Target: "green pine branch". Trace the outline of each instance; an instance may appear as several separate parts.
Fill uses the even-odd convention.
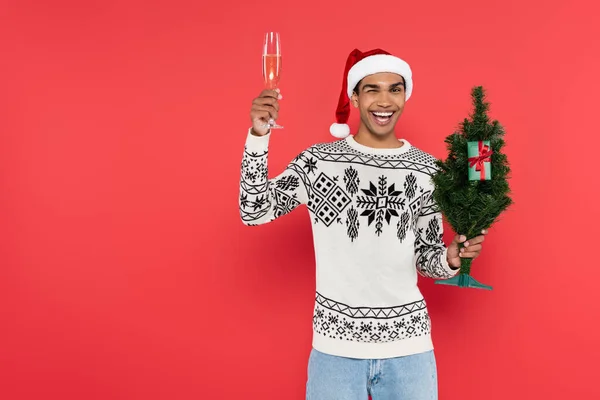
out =
[[[473,112],[460,123],[458,131],[446,137],[445,142],[447,146],[448,156],[446,160],[437,162],[438,172],[432,177],[435,186],[434,199],[448,222],[457,233],[465,235],[470,238],[478,235],[484,229],[488,229],[512,203],[508,181],[510,170],[506,155],[501,152],[505,145],[503,128],[497,120],[491,121],[488,115],[489,104],[485,99],[485,91],[479,86],[472,89]],[[490,180],[470,181],[468,177],[468,167],[467,141],[489,140],[493,152],[490,158],[492,176]]]

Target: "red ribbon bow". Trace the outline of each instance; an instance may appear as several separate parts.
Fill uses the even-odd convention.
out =
[[[476,166],[475,170],[480,172],[480,180],[485,180],[485,173],[484,162],[489,162],[491,161],[490,157],[493,152],[488,145],[484,145],[482,140],[478,142],[479,152],[478,156],[468,158],[470,168],[471,167]]]

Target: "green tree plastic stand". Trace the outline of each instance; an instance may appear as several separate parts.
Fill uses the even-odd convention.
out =
[[[435,284],[454,286],[457,286],[463,288],[474,288],[481,289],[492,290],[491,286],[480,283],[471,276],[470,275],[473,259],[469,258],[461,258],[461,265],[459,273],[455,276],[449,279],[441,280],[436,280]],[[463,247],[462,243],[459,244],[459,249]]]
[[[491,286],[480,283],[469,275],[463,274],[459,274],[449,279],[443,280],[439,280],[435,281],[435,284],[454,286],[465,288],[475,288],[488,290],[492,290]]]

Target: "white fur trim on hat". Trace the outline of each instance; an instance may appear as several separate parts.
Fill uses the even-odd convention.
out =
[[[378,73],[386,72],[399,74],[404,78],[406,86],[405,91],[406,95],[405,100],[409,99],[412,93],[413,86],[411,69],[408,63],[401,59],[395,56],[384,54],[377,54],[364,58],[352,66],[348,73],[347,95],[350,99],[355,87],[364,77]]]
[[[348,125],[346,124],[333,123],[330,127],[330,132],[333,136],[337,138],[342,139],[346,137],[350,134],[350,129]]]

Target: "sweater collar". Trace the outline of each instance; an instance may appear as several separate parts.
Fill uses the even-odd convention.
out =
[[[410,150],[411,144],[407,140],[403,139],[397,139],[404,144],[397,148],[375,148],[363,145],[355,141],[354,136],[350,135],[344,139],[349,146],[354,149],[363,153],[371,155],[397,155],[405,153]]]

